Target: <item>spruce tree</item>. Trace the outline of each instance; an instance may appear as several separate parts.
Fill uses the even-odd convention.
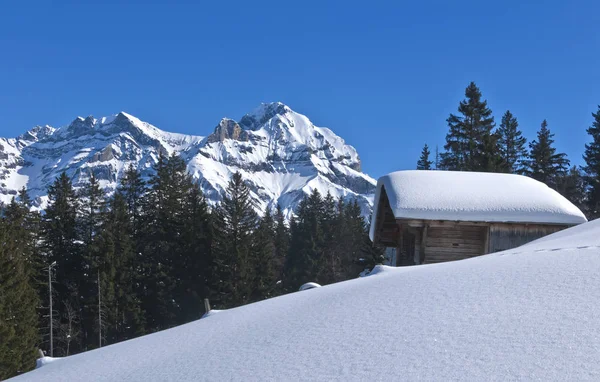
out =
[[[525,172],[524,164],[527,154],[527,150],[525,147],[526,141],[518,127],[518,121],[508,109],[503,116],[500,126],[498,130],[499,138],[498,143],[502,160],[502,171],[510,173],[521,174]]]
[[[30,260],[33,255],[31,238],[26,225],[27,209],[13,199],[4,218],[0,216],[0,379],[5,379],[32,369],[35,365],[37,347],[39,343],[38,330],[38,315],[36,309],[39,303],[35,288],[32,284],[34,271]]]
[[[447,170],[474,171],[493,171],[497,167],[498,155],[496,140],[493,136],[494,120],[492,112],[487,105],[487,101],[483,100],[481,92],[474,82],[471,82],[465,91],[465,100],[461,101],[458,110],[460,115],[451,114],[447,120],[449,131],[446,137],[445,152],[441,154],[441,167]]]
[[[319,270],[319,266],[325,250],[324,229],[322,225],[324,212],[324,206],[323,199],[318,191],[315,188],[310,195],[301,201],[298,207],[297,215],[292,221],[290,225],[291,238],[290,241],[290,250],[285,265],[285,287],[287,291],[297,291],[300,286],[304,283],[314,281],[318,282],[317,277]]]
[[[60,309],[61,306],[67,305],[71,307],[78,313],[83,309],[81,298],[81,284],[85,269],[82,254],[81,240],[77,226],[78,199],[69,178],[63,172],[48,189],[48,204],[42,219],[42,250],[46,259],[45,267],[56,261],[54,276],[55,285],[53,289],[54,293],[55,308]],[[71,338],[70,341],[75,351],[83,350],[79,338]],[[55,340],[61,341],[61,336],[55,336]],[[45,322],[42,326],[48,328],[49,324]],[[60,325],[54,325],[58,331]],[[54,317],[60,317],[59,313]],[[65,355],[65,349],[62,350]]]
[[[179,319],[180,323],[188,322],[192,320],[200,318],[203,312],[203,299],[209,297],[209,287],[210,269],[212,262],[211,247],[212,243],[211,218],[207,202],[199,186],[197,184],[192,187],[185,200],[184,217],[184,225],[182,237],[184,247],[181,260],[177,265],[176,270],[181,282],[176,291],[176,300],[181,302],[182,310]]]
[[[556,153],[556,149],[553,145],[554,141],[554,136],[547,127],[547,123],[545,119],[541,125],[541,127],[537,134],[537,139],[529,143],[530,151],[527,162],[526,174],[531,177],[546,184],[552,188],[557,189],[558,185],[558,179],[566,173],[569,165],[569,161],[566,157],[566,153]]]
[[[192,181],[186,170],[185,162],[179,157],[174,155],[168,158],[160,156],[155,168],[155,173],[148,182],[150,187],[144,196],[143,203],[144,213],[142,217],[143,231],[140,235],[141,245],[140,252],[143,263],[142,272],[145,280],[143,294],[143,309],[146,313],[147,328],[151,331],[164,329],[175,325],[181,312],[181,301],[176,300],[175,295],[181,281],[177,271],[184,260],[185,247],[182,237],[185,227],[185,217],[186,199],[192,187]]]
[[[92,172],[89,178],[89,182],[82,188],[79,197],[79,205],[80,209],[79,216],[79,223],[78,227],[82,230],[81,236],[86,246],[92,245],[93,240],[100,228],[102,217],[102,211],[104,207],[105,200],[105,196],[103,191],[100,187],[98,180]]]
[[[102,328],[104,344],[110,344],[129,339],[144,333],[144,319],[141,307],[141,298],[137,294],[136,284],[145,281],[138,278],[137,268],[131,223],[127,204],[123,195],[117,192],[110,200],[108,211],[104,214],[98,242],[99,251],[98,266],[103,324]]]
[[[77,240],[79,237],[77,231],[77,217],[78,201],[71,182],[64,172],[63,172],[48,189],[48,205],[45,211],[44,220],[44,248],[48,257],[48,262],[59,261],[64,264],[65,261],[75,262],[75,257],[77,253]],[[64,268],[57,266],[57,269]]]
[[[275,235],[275,225],[272,214],[267,208],[264,216],[260,221],[257,228],[254,231],[251,238],[252,242],[251,255],[251,265],[253,268],[253,275],[251,291],[252,295],[252,301],[257,301],[273,297],[276,286],[277,276],[274,239]]]
[[[349,279],[358,277],[359,273],[371,265],[374,260],[372,258],[375,252],[370,248],[364,248],[364,242],[370,242],[368,231],[370,227],[365,224],[361,209],[357,201],[355,200],[351,203],[347,204],[344,213],[346,224],[348,228],[349,236],[345,242],[349,245],[345,252],[345,256],[343,264],[343,268],[345,271],[344,279]]]
[[[586,193],[584,176],[580,170],[576,166],[572,166],[569,170],[557,178],[557,191],[579,208],[584,214],[588,215],[586,200]]]
[[[100,327],[102,320],[98,317],[100,309],[98,299],[100,286],[99,281],[100,266],[99,261],[99,250],[98,235],[101,229],[102,220],[105,204],[105,196],[95,175],[91,172],[88,183],[79,191],[79,199],[78,228],[80,232],[79,236],[83,242],[83,267],[85,271],[80,277],[79,283],[80,287],[79,292],[85,305],[81,314],[83,334],[88,348],[100,347],[99,335],[101,331]]]
[[[498,172],[503,171],[504,167],[499,145],[500,136],[498,132],[495,131],[484,135],[483,140],[479,147],[478,158],[479,167],[477,171],[490,172]]]
[[[22,236],[18,239],[25,245],[24,255],[29,267],[32,270],[40,269],[43,266],[40,251],[39,239],[40,235],[40,213],[31,210],[31,200],[26,189],[22,188],[19,192],[19,201],[17,202],[14,198],[4,211],[6,217],[10,222],[14,222],[21,228],[17,231]],[[32,282],[35,287],[39,280],[39,272],[35,271],[32,275]]]
[[[290,231],[288,226],[281,206],[278,203],[274,218],[275,223],[274,246],[275,265],[277,274],[278,281],[280,281],[279,285],[281,286],[281,281],[283,280],[283,276],[285,259],[288,253],[290,244]],[[281,293],[281,289],[277,288],[277,293]]]
[[[129,230],[131,234],[134,257],[133,263],[131,271],[136,287],[135,295],[139,298],[148,295],[148,289],[144,279],[149,274],[151,261],[144,255],[145,245],[145,240],[144,236],[147,230],[144,224],[144,203],[147,199],[147,186],[138,170],[134,166],[130,165],[121,178],[117,192],[122,195],[127,207],[127,215],[130,221]],[[147,313],[142,309],[144,315]],[[145,332],[145,329],[139,329]],[[145,215],[150,216],[150,214]]]
[[[583,157],[586,165],[582,167],[586,189],[586,202],[590,220],[600,217],[600,105],[596,113],[592,113],[594,120],[592,124],[586,131],[590,136],[592,142],[585,144],[585,151]]]
[[[212,283],[211,300],[217,308],[227,308],[244,304],[250,301],[252,282],[254,275],[254,270],[251,263],[251,237],[258,224],[258,218],[253,208],[252,201],[249,194],[250,190],[244,182],[241,174],[236,172],[229,183],[223,200],[214,210],[213,226],[212,265]]]
[[[417,170],[431,170],[433,162],[429,159],[431,153],[427,144],[425,144],[421,153],[421,155],[417,163]]]
[[[336,239],[340,230],[341,219],[338,210],[344,208],[339,206],[343,201],[336,201],[329,191],[323,199],[321,215],[318,223],[321,228],[323,241],[321,251],[322,255],[317,259],[315,277],[315,281],[324,284],[330,283],[339,278],[341,271],[341,250],[337,244]]]
[[[134,166],[130,165],[121,178],[118,190],[125,200],[130,218],[133,231],[133,234],[137,236],[140,230],[141,218],[140,219],[143,199],[146,192],[146,185],[139,171]]]
[[[342,280],[344,279],[344,261],[347,254],[347,248],[350,244],[351,239],[351,235],[347,235],[348,229],[347,222],[345,218],[345,214],[346,204],[342,198],[339,198],[336,204],[329,192],[323,200],[323,214],[319,223],[322,228],[323,236],[323,247],[321,256],[316,264],[315,280],[322,284],[327,284]]]

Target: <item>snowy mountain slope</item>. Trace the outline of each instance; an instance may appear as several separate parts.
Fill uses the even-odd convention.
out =
[[[546,237],[516,249],[461,261],[401,268],[381,267],[371,276],[296,293],[209,315],[205,318],[179,327],[56,361],[15,379],[19,381],[67,380],[71,381],[244,380],[341,380],[561,380],[600,380],[600,309],[597,302],[600,298],[600,219]]]
[[[93,172],[107,192],[113,192],[123,171],[130,165],[136,166],[145,176],[149,175],[160,154],[178,153],[188,164],[188,170],[202,186],[211,203],[215,203],[221,199],[231,175],[239,170],[250,186],[259,212],[278,203],[289,213],[295,208],[304,195],[316,188],[323,194],[330,192],[333,196],[358,200],[366,215],[370,213],[375,181],[360,171],[360,160],[356,151],[330,130],[314,126],[307,117],[293,111],[281,102],[262,105],[239,121],[224,118],[208,137],[194,136],[165,132],[124,112],[100,119],[78,117],[69,125],[63,128],[37,127],[17,138],[11,139],[0,138],[0,201],[7,202],[24,186],[28,188],[38,207],[45,208],[47,187],[64,170],[78,188],[84,185]]]

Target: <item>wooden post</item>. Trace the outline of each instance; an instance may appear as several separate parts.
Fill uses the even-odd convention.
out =
[[[421,240],[420,253],[420,264],[423,264],[425,261],[426,243],[428,230],[428,226],[426,223],[423,227]]]
[[[397,257],[397,265],[403,266],[407,264],[405,264],[404,251],[404,242],[403,231],[403,227],[404,226],[400,225],[399,246],[398,244]],[[400,261],[399,263],[398,261],[399,259]]]
[[[491,231],[491,227],[489,224],[485,232],[485,236],[483,253],[484,255],[489,253],[489,242]]]
[[[204,301],[205,313],[207,313],[211,310],[210,303],[208,298],[204,298]]]

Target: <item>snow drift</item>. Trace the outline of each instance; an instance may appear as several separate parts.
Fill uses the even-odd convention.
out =
[[[182,326],[119,344],[62,359],[14,379],[18,381],[136,381],[165,380],[187,381],[206,380],[529,380],[600,380],[600,241],[600,221],[593,221],[566,230],[512,250],[455,262],[399,268],[378,267],[372,276],[308,290],[221,312]]]

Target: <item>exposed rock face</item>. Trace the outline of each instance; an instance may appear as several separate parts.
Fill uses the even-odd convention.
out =
[[[130,164],[137,167],[145,177],[150,175],[159,155],[179,154],[187,163],[188,170],[199,183],[212,205],[220,200],[233,172],[240,171],[251,188],[251,196],[255,199],[257,211],[261,213],[279,203],[289,215],[302,198],[316,188],[323,194],[330,192],[333,196],[359,200],[365,214],[369,214],[376,182],[360,170],[360,160],[355,149],[328,129],[314,126],[306,116],[296,113],[282,103],[263,104],[238,122],[224,117],[208,137],[195,136],[165,132],[124,112],[100,119],[79,117],[66,127],[58,129],[38,126],[18,137],[10,139],[0,138],[0,201],[7,202],[23,186],[27,187],[37,206],[44,209],[47,199],[47,188],[62,171],[66,172],[76,187],[84,186],[92,173],[99,179],[102,187],[110,194],[114,191],[123,172]]]
[[[231,119],[223,118],[219,124],[215,129],[214,133],[207,137],[207,143],[222,142],[228,139],[239,141],[248,141],[248,132],[243,130],[238,123]]]

